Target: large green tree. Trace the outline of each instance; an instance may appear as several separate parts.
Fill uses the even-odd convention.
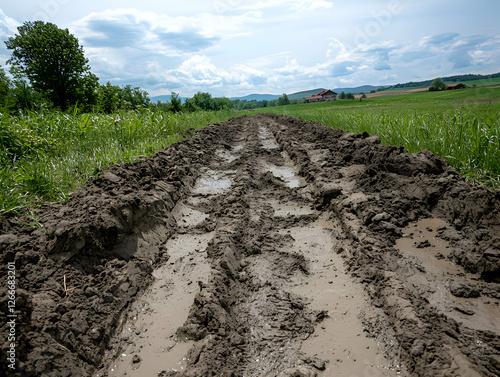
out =
[[[45,93],[55,106],[65,109],[74,104],[93,105],[96,100],[96,90],[98,83],[98,78],[90,72],[90,67],[77,38],[70,34],[67,29],[63,30],[53,24],[39,21],[26,22],[18,28],[18,34],[8,39],[5,43],[8,49],[12,50],[12,55],[8,62],[18,67],[29,79],[35,90]]]
[[[435,79],[434,79],[429,88],[429,91],[437,91],[446,90],[447,86],[444,82],[442,78],[437,78]]]

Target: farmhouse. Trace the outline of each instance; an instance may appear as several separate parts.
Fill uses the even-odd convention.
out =
[[[460,89],[465,89],[466,87],[466,85],[462,83],[457,83],[459,84],[455,84],[447,85],[447,90]]]
[[[318,102],[333,101],[337,100],[337,93],[334,92],[330,90],[324,90],[320,92],[313,95],[314,96],[308,97],[306,98],[307,102]]]

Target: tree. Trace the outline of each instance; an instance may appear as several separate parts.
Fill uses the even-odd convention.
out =
[[[133,87],[130,85],[125,85],[120,91],[120,96],[121,102],[120,107],[129,110],[135,110],[138,108],[143,108],[147,107],[150,101],[148,96],[148,92],[144,91],[139,87]]]
[[[171,95],[169,107],[170,111],[177,113],[182,111],[182,101],[178,93],[172,92]]]
[[[429,91],[437,91],[446,90],[447,86],[441,78],[438,78],[434,79],[429,88]]]
[[[286,93],[282,93],[284,94],[282,96],[278,98],[277,102],[277,106],[281,106],[290,104],[289,98],[288,97]]]
[[[354,100],[355,98],[353,94],[352,93],[349,93],[345,94],[345,99],[349,99]]]
[[[96,91],[98,78],[90,72],[90,68],[84,54],[83,49],[79,44],[78,39],[69,33],[68,29],[62,30],[54,24],[40,21],[26,22],[18,28],[18,34],[8,39],[5,43],[8,49],[12,50],[12,55],[8,62],[19,68],[27,77],[35,90],[44,93],[52,102],[56,106],[64,110],[69,106],[77,103],[86,104],[96,100]]]
[[[9,71],[12,78],[9,96],[10,97],[9,106],[14,111],[27,109],[34,110],[39,110],[43,107],[49,107],[53,104],[39,92],[36,91],[30,84],[26,76],[20,70],[17,66],[11,66]]]
[[[340,101],[341,100],[346,98],[346,95],[344,91],[342,91],[339,96]]]
[[[6,107],[9,103],[9,98],[11,83],[3,68],[0,65],[0,108],[2,108]]]
[[[112,85],[109,81],[104,85],[100,85],[98,89],[98,96],[99,110],[109,114],[115,111],[118,107],[120,103],[120,93],[121,89],[117,86]]]
[[[209,111],[210,110],[214,110],[213,106],[213,102],[211,94],[207,92],[197,92],[193,97],[186,101],[187,107],[188,105],[189,109],[193,109],[199,108],[203,110]]]

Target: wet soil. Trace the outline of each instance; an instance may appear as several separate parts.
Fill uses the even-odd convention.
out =
[[[466,184],[445,161],[427,151],[412,155],[400,147],[381,145],[379,137],[344,132],[294,118],[269,114],[240,117],[208,126],[150,158],[109,168],[61,206],[45,206],[36,214],[43,228],[29,218],[1,220],[1,276],[7,276],[8,261],[16,265],[16,372],[16,376],[498,376],[500,370],[500,192]],[[0,286],[1,332],[7,335],[7,283]],[[5,355],[10,346],[3,336],[1,370],[10,372]]]

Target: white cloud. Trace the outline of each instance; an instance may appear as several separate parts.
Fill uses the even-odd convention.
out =
[[[17,33],[17,27],[21,25],[21,24],[14,19],[10,17],[9,17],[4,13],[2,9],[0,9],[0,37],[4,38],[12,36]]]
[[[250,4],[246,4],[242,1],[234,1],[235,5],[234,9],[253,10],[263,10],[269,8],[287,7],[291,10],[296,12],[311,11],[329,9],[333,7],[333,3],[328,0],[262,0]]]
[[[329,1],[325,0],[296,0],[291,2],[290,3],[291,9],[295,11],[299,11],[300,12],[309,10],[313,11],[318,10],[324,10],[329,9],[333,7],[333,3]]]
[[[13,37],[17,32],[17,27],[22,25],[12,18],[7,16],[0,8],[0,65],[4,65],[10,57],[10,52],[2,41],[6,41],[9,37]]]

